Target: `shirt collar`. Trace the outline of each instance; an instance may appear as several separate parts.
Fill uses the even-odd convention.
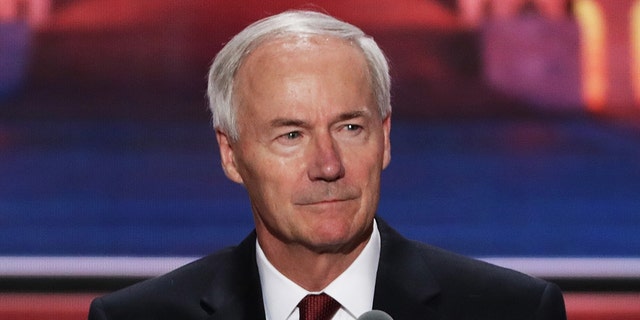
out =
[[[375,219],[370,239],[361,253],[348,268],[322,291],[328,294],[342,305],[342,309],[355,318],[363,313],[372,309],[375,286],[375,282],[380,252],[380,236]],[[256,255],[259,274],[262,288],[265,311],[268,319],[286,319],[295,311],[300,300],[310,293],[317,293],[307,291],[283,275],[270,263],[256,240]]]

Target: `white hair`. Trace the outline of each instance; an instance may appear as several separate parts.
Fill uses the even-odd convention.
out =
[[[266,41],[289,35],[320,35],[333,37],[347,41],[354,44],[363,52],[371,78],[371,86],[380,114],[384,118],[391,113],[390,94],[390,80],[388,63],[384,54],[373,39],[358,28],[352,25],[325,14],[312,11],[288,11],[268,17],[253,23],[235,36],[226,44],[216,56],[209,71],[207,92],[209,100],[209,107],[212,113],[213,127],[227,134],[232,141],[236,141],[239,137],[236,121],[236,114],[233,104],[234,82],[237,71],[251,51]]]

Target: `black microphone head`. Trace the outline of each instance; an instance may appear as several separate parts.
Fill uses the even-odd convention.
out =
[[[392,317],[388,314],[382,311],[378,310],[372,310],[362,314],[362,315],[357,318],[357,320],[393,320]]]

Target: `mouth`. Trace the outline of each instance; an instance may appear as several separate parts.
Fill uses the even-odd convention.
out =
[[[302,201],[298,203],[294,203],[297,205],[304,206],[318,206],[327,205],[338,204],[354,200],[357,199],[354,197],[350,197],[346,198],[342,198],[334,199],[335,198],[327,199],[321,199],[310,201]]]
[[[352,199],[330,199],[328,200],[323,200],[309,203],[306,205],[316,205],[331,204],[343,202],[351,200]]]
[[[311,190],[307,189],[295,195],[293,202],[294,205],[303,206],[320,206],[335,205],[356,200],[361,197],[361,192],[356,188],[349,186],[338,188],[334,186],[331,188]]]

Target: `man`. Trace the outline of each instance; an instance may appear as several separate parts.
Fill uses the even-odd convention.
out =
[[[561,292],[555,285],[514,272],[404,239],[375,215],[379,196],[381,171],[390,163],[390,82],[385,57],[373,40],[355,27],[320,13],[293,11],[273,16],[253,24],[233,38],[218,54],[210,70],[208,93],[224,172],[231,180],[244,185],[250,197],[256,230],[238,246],[213,254],[170,273],[95,300],[91,307],[89,319],[355,319],[368,310],[379,309],[397,319],[566,319]],[[319,304],[323,305],[324,318],[308,314]]]

